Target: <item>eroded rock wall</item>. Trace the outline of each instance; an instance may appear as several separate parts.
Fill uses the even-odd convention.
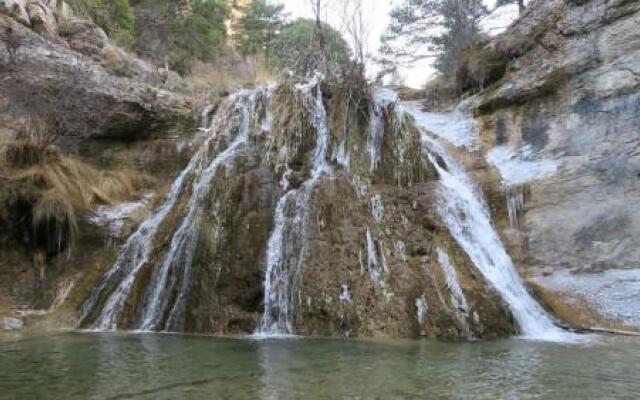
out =
[[[516,37],[528,37],[529,50],[511,62],[506,78],[470,100],[480,134],[482,154],[502,173],[506,203],[510,198],[517,209],[517,228],[506,226],[503,232],[508,241],[524,235],[522,265],[535,282],[539,293],[562,318],[578,326],[599,326],[623,328],[638,328],[638,290],[640,284],[640,215],[636,210],[640,199],[640,74],[640,4],[635,1],[575,1],[551,0],[534,2],[526,13],[499,41]],[[603,287],[618,288],[606,292]]]

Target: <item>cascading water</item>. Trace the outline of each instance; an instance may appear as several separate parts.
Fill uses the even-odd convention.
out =
[[[174,182],[164,202],[129,238],[120,251],[115,263],[102,279],[83,304],[80,311],[80,320],[83,325],[94,312],[100,311],[91,326],[99,330],[117,330],[127,300],[131,294],[135,281],[143,267],[149,263],[155,237],[159,228],[173,209],[189,184],[193,176],[197,177],[193,184],[186,215],[172,237],[171,243],[158,268],[154,269],[151,284],[148,289],[141,319],[138,324],[142,330],[161,329],[160,320],[168,305],[168,293],[180,282],[180,287],[164,329],[171,329],[184,311],[184,300],[189,287],[189,276],[199,230],[197,221],[201,218],[203,211],[202,203],[207,197],[209,184],[220,166],[229,163],[247,140],[252,122],[256,98],[260,93],[268,96],[269,88],[261,88],[252,91],[246,90],[240,91],[232,95],[221,105],[210,129],[206,129],[208,135],[199,149]],[[214,158],[210,155],[214,140],[222,142],[232,142]],[[180,267],[180,274],[171,273]],[[101,300],[108,296],[102,305]]]
[[[296,282],[303,258],[304,248],[304,234],[308,212],[308,204],[317,181],[324,175],[332,172],[327,160],[327,154],[329,143],[329,129],[321,89],[321,80],[317,77],[307,83],[296,86],[306,103],[310,103],[312,123],[316,133],[316,141],[310,178],[297,189],[291,189],[281,197],[277,204],[274,217],[274,227],[267,245],[266,266],[264,286],[264,310],[257,335],[262,336],[275,336],[290,335],[294,333],[293,323],[296,292]],[[282,184],[286,191],[290,186],[285,174]],[[312,95],[315,88],[315,97]]]
[[[160,225],[174,206],[186,184],[187,177],[202,160],[204,152],[198,152],[174,182],[163,204],[153,213],[152,217],[143,222],[139,227],[129,238],[120,251],[115,263],[94,289],[82,306],[80,312],[80,320],[82,324],[96,308],[102,295],[112,285],[117,285],[115,289],[102,308],[102,311],[94,323],[94,327],[99,330],[112,330],[117,328],[117,323],[122,311],[124,304],[132,289],[137,273],[149,260],[153,240]]]
[[[211,182],[219,167],[232,162],[234,156],[246,143],[251,129],[253,109],[257,92],[250,92],[236,104],[240,111],[240,126],[236,137],[224,151],[217,156],[201,174],[195,184],[188,206],[187,214],[174,234],[169,248],[156,272],[148,291],[147,300],[141,326],[141,330],[150,330],[157,329],[165,312],[170,293],[179,281],[181,282],[176,301],[169,314],[165,329],[171,329],[184,313],[185,303],[185,298],[188,292],[189,280],[195,249],[201,226],[198,222],[202,217],[204,210],[203,203],[207,198]],[[171,270],[179,269],[182,265],[181,277],[170,274]]]
[[[461,167],[448,153],[441,144],[430,136],[429,132],[433,127],[426,116],[411,106],[408,110],[422,129],[422,139],[427,156],[440,175],[440,199],[438,211],[453,237],[489,283],[497,290],[511,310],[519,326],[524,337],[539,340],[570,340],[572,335],[560,329],[526,289],[491,222],[490,214],[479,192]],[[437,135],[446,138],[451,136],[451,131],[445,121],[439,120],[438,124],[445,127],[445,133]],[[460,127],[459,114],[450,123]]]

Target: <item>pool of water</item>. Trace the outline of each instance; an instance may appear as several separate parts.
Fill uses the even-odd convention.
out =
[[[586,343],[568,344],[534,342],[515,339],[491,342],[451,343],[424,340],[406,341],[370,341],[315,339],[289,339],[263,340],[156,334],[108,334],[73,333],[49,336],[0,338],[0,399],[313,399],[629,399],[640,397],[640,338],[599,337]]]

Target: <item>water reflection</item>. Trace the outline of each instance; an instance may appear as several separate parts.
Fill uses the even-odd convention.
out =
[[[356,341],[313,339],[253,340],[184,336],[135,334],[66,334],[13,341],[0,340],[0,397],[10,399],[241,399],[368,399],[372,398],[493,399],[635,398],[640,388],[638,339],[610,338],[584,345],[565,345],[515,340],[490,342],[450,343],[427,341]]]

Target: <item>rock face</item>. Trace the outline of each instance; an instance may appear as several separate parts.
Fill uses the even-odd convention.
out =
[[[638,319],[626,310],[639,309],[640,216],[636,207],[640,199],[640,55],[640,3],[632,1],[574,1],[550,0],[533,2],[524,16],[498,42],[515,37],[528,38],[527,52],[511,61],[507,76],[492,87],[471,99],[469,103],[480,131],[481,149],[487,160],[500,171],[512,223],[502,231],[507,239],[516,242],[523,236],[521,263],[535,282],[539,293],[561,317],[578,326],[602,326],[612,328],[639,328]],[[603,287],[618,287],[614,295]]]
[[[193,105],[184,97],[151,85],[140,79],[131,79],[115,75],[95,60],[72,49],[94,56],[98,51],[112,48],[105,40],[104,32],[89,22],[71,18],[66,25],[69,44],[56,35],[56,40],[50,39],[48,35],[43,36],[20,24],[10,17],[0,15],[0,32],[4,45],[0,47],[1,68],[6,72],[0,82],[0,101],[3,111],[3,118],[12,120],[3,124],[5,129],[20,126],[19,120],[32,117],[44,108],[59,116],[64,115],[64,135],[98,138],[123,138],[132,140],[139,136],[160,131],[168,132],[173,127],[193,126]],[[130,67],[134,70],[132,77],[145,75],[147,71],[139,72],[138,63]]]

